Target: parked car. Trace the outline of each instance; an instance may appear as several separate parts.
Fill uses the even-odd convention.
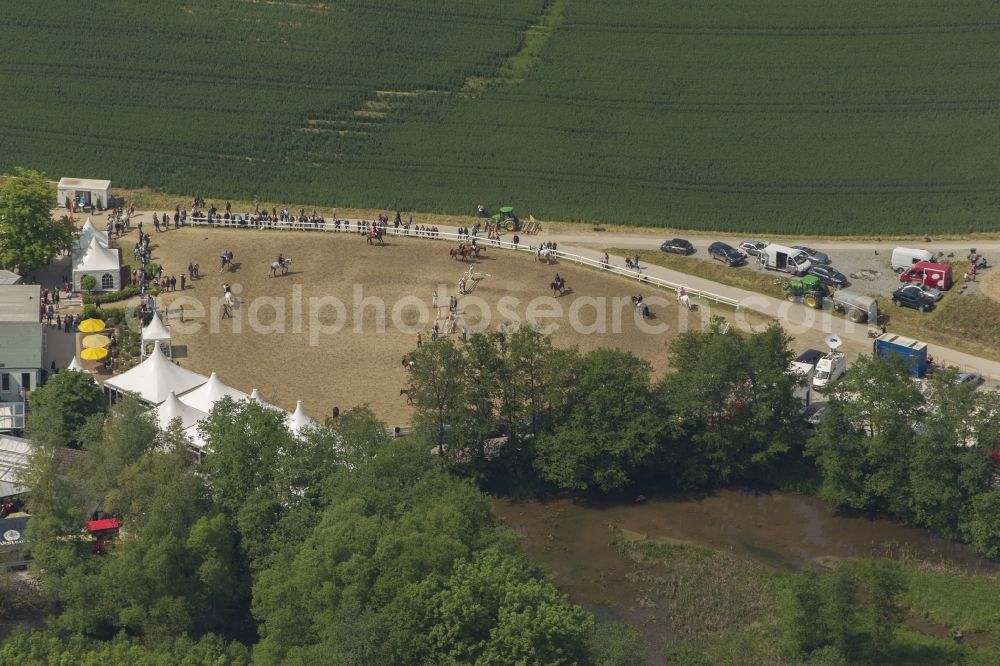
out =
[[[831,266],[827,265],[812,265],[807,273],[816,277],[825,284],[830,286],[841,287],[849,286],[849,281],[845,275]]]
[[[815,264],[830,264],[830,259],[826,253],[804,246],[792,246],[793,249],[804,251],[812,262]]]
[[[943,293],[940,289],[917,283],[911,283],[900,288],[900,290],[910,290],[914,292],[919,292],[934,301],[942,299]]]
[[[665,241],[660,247],[661,251],[666,252],[687,255],[693,254],[696,250],[688,240],[679,238],[675,238]]]
[[[926,312],[934,309],[935,303],[931,298],[925,295],[920,290],[909,289],[906,287],[902,287],[893,292],[892,297],[893,304],[899,307],[907,307]]]
[[[739,266],[746,263],[746,259],[745,255],[735,248],[723,242],[718,241],[711,244],[708,249],[709,254],[712,258],[723,262],[730,266]]]
[[[755,240],[745,240],[738,244],[738,249],[747,255],[756,257],[767,244],[767,242]]]
[[[984,383],[984,377],[977,373],[967,372],[963,372],[956,375],[955,383],[958,385],[969,383],[974,386],[978,386]]]
[[[811,403],[802,414],[808,427],[817,428],[825,418],[828,410],[829,403],[825,401]]]

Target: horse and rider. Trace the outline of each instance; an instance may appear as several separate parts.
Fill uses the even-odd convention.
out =
[[[287,273],[292,262],[291,258],[287,258],[283,257],[283,254],[279,253],[277,260],[270,265],[269,274],[271,276],[276,276],[280,269],[282,275],[287,274]]]
[[[227,267],[232,271],[233,261],[233,252],[230,250],[224,250],[220,256],[221,262],[220,272],[223,272]]]
[[[565,294],[567,290],[565,278],[561,277],[557,272],[556,276],[550,284],[550,287],[557,296],[561,296]]]

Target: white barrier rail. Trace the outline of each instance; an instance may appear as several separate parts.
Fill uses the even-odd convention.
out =
[[[598,260],[558,250],[546,250],[551,256],[612,273],[644,283],[677,292],[683,287],[690,298],[698,298],[739,309],[739,300],[710,292],[690,288],[684,285],[644,274],[642,269],[632,269],[606,264]],[[266,231],[277,230],[314,231],[363,235],[373,222],[362,220],[342,220],[339,227],[333,222],[316,223],[291,221],[285,222],[274,221],[258,223],[214,220],[210,223],[207,219],[189,217],[183,226],[204,226]],[[485,248],[491,247],[537,254],[540,247],[500,240],[492,240],[484,237],[439,231],[434,232],[405,227],[383,226],[385,235],[430,240],[448,240],[458,242],[468,242],[475,237],[479,246]]]

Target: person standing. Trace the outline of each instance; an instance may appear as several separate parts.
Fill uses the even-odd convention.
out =
[[[438,294],[436,290],[434,290],[432,294],[432,307],[437,310],[438,302]]]

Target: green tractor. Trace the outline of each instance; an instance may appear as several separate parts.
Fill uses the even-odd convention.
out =
[[[801,277],[792,278],[785,286],[788,300],[794,302],[805,304],[809,307],[817,309],[822,309],[823,305],[823,299],[830,295],[827,287],[816,277],[812,275],[806,275]]]
[[[520,230],[520,222],[518,218],[515,214],[512,206],[508,205],[500,208],[500,213],[492,216],[492,220],[500,227],[512,232]]]

